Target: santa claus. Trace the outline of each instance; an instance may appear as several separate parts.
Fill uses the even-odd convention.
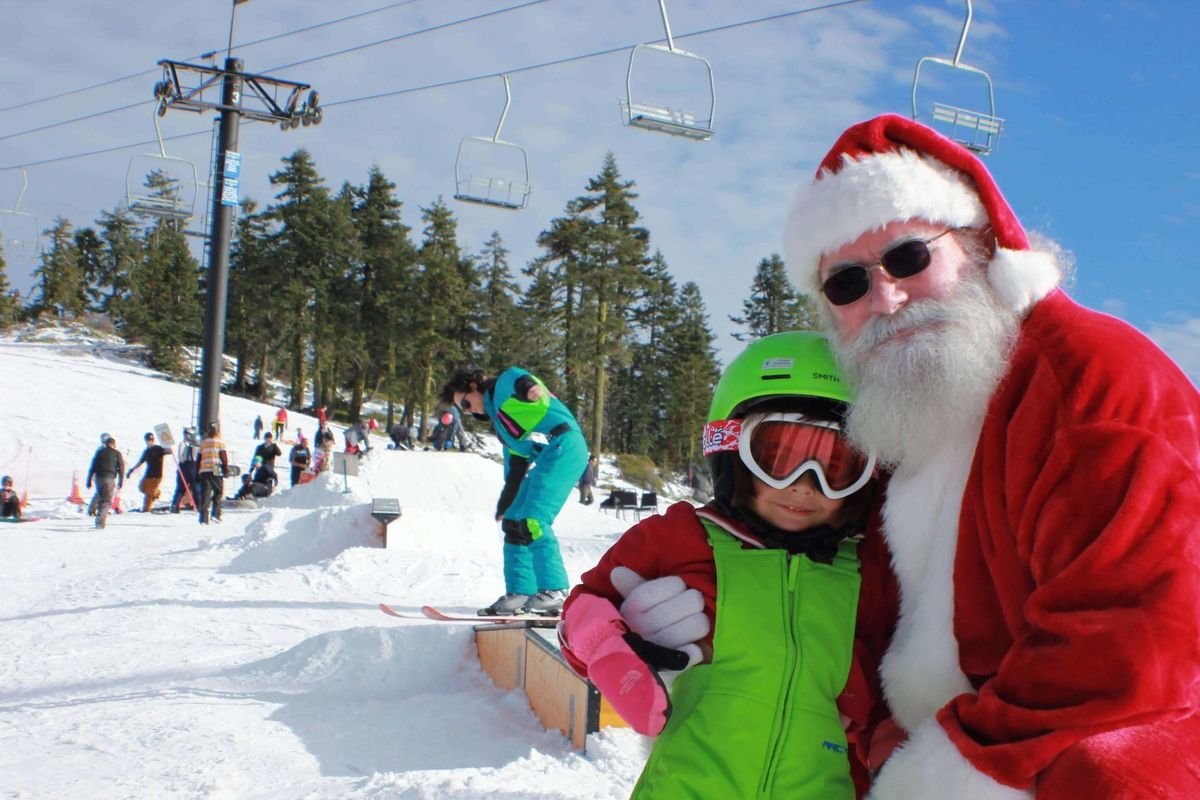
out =
[[[815,297],[858,398],[846,424],[857,445],[874,451],[890,472],[878,534],[863,546],[885,548],[895,574],[865,576],[859,625],[864,643],[878,642],[884,723],[859,741],[879,762],[886,730],[906,740],[883,760],[870,795],[878,800],[1040,798],[1200,798],[1200,398],[1194,385],[1164,353],[1131,326],[1075,304],[1059,287],[1060,267],[1052,253],[1032,249],[1023,228],[982,163],[967,150],[906,117],[887,115],[853,126],[842,135],[793,205],[785,240],[789,270]]]

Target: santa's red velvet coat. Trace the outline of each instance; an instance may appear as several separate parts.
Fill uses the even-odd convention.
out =
[[[1008,369],[975,436],[948,436],[929,459],[897,469],[887,486],[881,537],[868,536],[866,543],[891,557],[895,572],[865,586],[859,628],[865,641],[885,642],[881,673],[890,715],[909,737],[878,774],[871,796],[879,800],[1036,798],[1041,799],[1200,798],[1200,396],[1191,382],[1148,338],[1114,318],[1082,308],[1057,289],[1035,304],[1025,319]]]

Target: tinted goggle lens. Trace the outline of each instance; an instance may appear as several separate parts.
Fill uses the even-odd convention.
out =
[[[840,306],[855,302],[865,296],[869,292],[871,284],[870,271],[872,265],[851,265],[841,269],[829,277],[822,285],[822,291],[831,304]],[[902,279],[913,277],[928,267],[931,262],[931,253],[927,241],[915,240],[897,245],[884,253],[879,262],[893,278]]]
[[[861,478],[866,468],[866,459],[854,451],[837,430],[795,421],[770,420],[759,423],[750,431],[749,453],[761,470],[775,480],[782,480],[791,476],[808,462],[815,462],[823,472],[829,488],[838,491],[848,488]]]

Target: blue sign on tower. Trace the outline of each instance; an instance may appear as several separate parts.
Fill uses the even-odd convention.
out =
[[[239,205],[239,188],[241,157],[239,152],[226,151],[224,155],[223,180],[221,204],[235,207]]]

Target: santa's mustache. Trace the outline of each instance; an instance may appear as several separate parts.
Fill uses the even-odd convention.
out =
[[[954,304],[949,301],[927,299],[909,305],[897,313],[884,317],[878,317],[868,322],[853,340],[845,343],[855,355],[864,355],[876,347],[889,341],[902,332],[910,330],[919,330],[945,323],[951,323],[957,321],[958,316],[955,312]]]

